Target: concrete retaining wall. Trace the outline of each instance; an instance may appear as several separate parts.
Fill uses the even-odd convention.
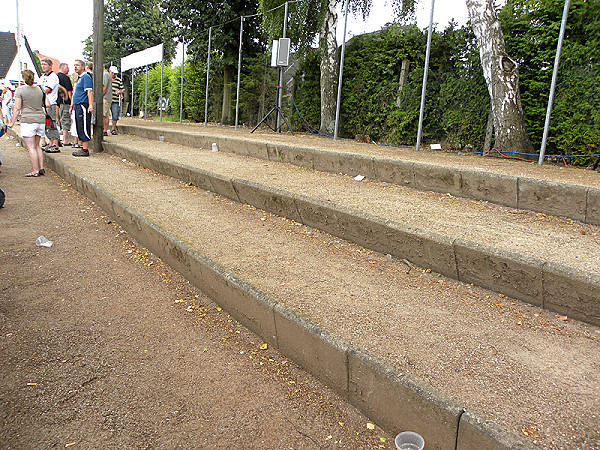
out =
[[[495,174],[468,168],[459,169],[407,161],[371,157],[311,149],[247,139],[205,135],[187,132],[163,130],[149,127],[118,124],[122,132],[150,139],[157,139],[162,135],[165,141],[197,148],[209,148],[214,141],[220,150],[277,162],[284,162],[317,170],[346,174],[352,176],[360,174],[369,178],[394,183],[419,189],[451,194],[456,196],[491,202],[515,208],[525,209],[568,218],[600,226],[600,189],[541,181],[536,179]]]
[[[238,321],[332,388],[391,434],[410,429],[419,432],[425,437],[428,449],[463,449],[482,448],[497,449],[520,448],[536,448],[516,435],[491,422],[462,419],[466,413],[463,407],[407,373],[400,373],[378,361],[376,357],[351,346],[338,337],[242,280],[217,263],[203,256],[183,241],[141,215],[125,204],[53,157],[46,155],[46,164],[79,191],[98,204],[135,239],[191,281]],[[473,442],[485,442],[487,447],[473,446]]]
[[[467,283],[471,283],[592,324],[600,325],[600,278],[578,270],[486,246],[468,240],[454,239],[435,233],[411,227],[359,211],[350,210],[332,203],[294,194],[245,180],[229,178],[202,170],[143,154],[113,143],[105,143],[104,148],[108,151],[145,167],[199,186],[238,202],[250,204],[256,207],[324,231],[367,248],[402,259],[406,259],[419,266]]]

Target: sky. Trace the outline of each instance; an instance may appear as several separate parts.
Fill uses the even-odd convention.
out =
[[[41,0],[18,0],[19,21],[32,49],[69,64],[71,71],[73,61],[83,57],[83,42],[92,32],[94,0],[53,0],[50,8],[43,7]],[[373,0],[372,13],[365,24],[361,19],[349,16],[348,20],[347,39],[355,35],[377,30],[393,19],[393,11],[391,0]],[[442,30],[453,17],[461,25],[467,22],[467,13],[465,0],[438,0],[435,5],[434,20]],[[3,5],[0,17],[0,31],[17,32],[17,0],[2,0]],[[420,28],[428,27],[431,8],[431,0],[421,0],[417,14],[417,23]],[[344,24],[343,16],[340,12],[338,24],[338,43],[342,42]],[[181,61],[179,55],[175,61]],[[343,7],[340,2],[339,12]]]

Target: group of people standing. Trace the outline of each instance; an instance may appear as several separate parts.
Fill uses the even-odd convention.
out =
[[[41,62],[43,75],[39,79],[37,85],[34,85],[35,77],[31,70],[22,71],[24,84],[16,89],[13,113],[8,125],[12,128],[20,116],[21,134],[27,147],[33,170],[24,176],[37,177],[45,174],[43,163],[43,152],[52,153],[60,153],[60,146],[69,145],[69,133],[75,138],[73,156],[82,157],[89,156],[89,143],[91,139],[91,124],[94,111],[93,102],[93,90],[92,63],[85,63],[81,60],[75,60],[73,80],[69,75],[69,68],[67,63],[60,64],[58,74],[52,71],[52,59],[44,58]],[[120,111],[120,99],[124,91],[122,82],[118,76],[118,69],[112,65],[108,71],[104,68],[103,75],[103,133],[106,137],[112,112],[112,134],[117,134],[116,126]],[[62,144],[60,138],[59,127],[62,131]]]

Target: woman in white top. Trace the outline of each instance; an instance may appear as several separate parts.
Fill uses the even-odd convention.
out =
[[[20,130],[28,150],[32,166],[32,171],[24,176],[28,177],[37,177],[45,174],[43,163],[43,153],[40,142],[45,132],[45,114],[43,110],[43,92],[39,86],[34,86],[34,73],[30,70],[23,70],[22,75],[26,85],[18,87],[15,93],[15,104],[10,127],[13,127],[20,112],[21,118]]]

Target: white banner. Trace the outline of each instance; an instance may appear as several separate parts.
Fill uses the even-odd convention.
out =
[[[124,72],[133,68],[144,66],[158,62],[162,61],[163,57],[163,44],[160,44],[154,47],[148,48],[142,51],[131,54],[121,59],[121,71]]]

